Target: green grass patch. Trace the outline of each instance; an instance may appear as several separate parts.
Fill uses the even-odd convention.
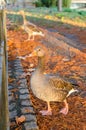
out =
[[[43,7],[38,7],[40,8],[36,8],[28,9],[30,8],[24,9],[25,11],[30,13],[31,16],[26,16],[26,19],[34,23],[42,26],[53,27],[57,25],[58,24],[59,26],[63,24],[65,23],[62,23],[62,19],[67,19],[71,20],[75,22],[78,21],[76,22],[81,22],[86,23],[86,11],[82,11],[64,8],[63,12],[58,12],[56,7],[51,8]],[[15,23],[22,24],[23,22],[22,16],[9,14],[7,16]]]

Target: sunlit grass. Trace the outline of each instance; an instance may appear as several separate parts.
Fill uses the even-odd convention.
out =
[[[63,23],[68,24],[73,25],[73,26],[86,27],[86,11],[73,10],[69,9],[64,9],[63,12],[59,12],[58,13],[57,8],[51,8],[41,7],[37,8],[28,9],[30,8],[24,9],[25,13],[26,12],[27,19],[33,21],[38,21],[40,23],[41,20],[41,24],[46,24],[47,22],[49,23],[48,26],[51,26],[51,23],[54,24],[54,22],[61,22],[62,25],[62,23],[65,24]],[[18,17],[15,15],[11,16],[10,19],[11,17],[13,21],[21,22],[21,18],[22,20],[21,16],[18,16]]]

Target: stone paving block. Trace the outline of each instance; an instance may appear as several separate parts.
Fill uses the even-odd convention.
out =
[[[12,75],[12,73],[7,74],[9,75],[10,78]]]
[[[19,73],[25,72],[23,70],[18,68],[18,70],[17,67],[15,70],[16,74]]]
[[[9,111],[11,111],[16,108],[16,103],[11,103],[9,106]]]
[[[14,101],[14,99],[12,95],[11,94],[8,98],[9,103],[13,101]]]
[[[14,66],[15,68],[22,68],[21,63],[17,61],[18,64],[14,64]],[[18,65],[18,64],[20,64]]]
[[[8,86],[8,90],[13,89],[14,89],[14,86],[10,85]]]
[[[11,68],[9,71],[8,69],[8,73],[12,73],[12,72]]]
[[[31,122],[34,121],[32,122],[36,121],[36,119],[35,115],[31,114],[27,114],[26,116],[25,114],[26,122]]]
[[[11,96],[12,94],[12,92],[10,91],[8,91],[8,95]]]
[[[20,95],[19,97],[21,100],[26,99],[30,99],[30,98],[29,94],[22,94],[24,95]]]
[[[32,106],[32,102],[31,104],[30,100],[22,100],[21,103],[22,106]]]
[[[33,108],[33,107],[28,106],[26,107],[21,108],[21,111],[23,114],[34,113]]]
[[[23,72],[25,71],[21,68],[23,67],[17,66],[16,69],[17,72],[18,70],[22,72]]]
[[[25,123],[24,124],[24,125],[26,129],[27,130],[39,130],[39,129],[36,123],[34,122],[27,122]]]
[[[16,77],[21,75],[23,73],[21,72],[16,72],[15,70],[15,73]]]
[[[16,73],[20,73],[20,74],[24,73],[23,69],[22,71],[21,68],[16,68],[15,72],[16,70]]]
[[[16,117],[17,115],[17,111],[15,110],[11,112],[9,112],[9,118],[11,119]]]
[[[25,85],[23,84],[27,85],[26,80],[25,78],[21,79],[20,80],[20,84],[22,84]],[[24,79],[24,80],[23,81],[23,79]]]
[[[24,86],[22,87],[27,88],[27,83],[25,82],[21,83],[21,81],[19,86],[20,88],[22,83],[23,85]]]
[[[16,59],[14,62],[14,64],[21,66],[19,59]]]
[[[24,84],[23,86],[20,86],[17,88],[22,89],[26,88]]]
[[[26,94],[27,93],[28,95],[28,92],[29,94],[28,89],[24,88],[25,89],[21,89],[19,90],[20,94]]]
[[[26,79],[24,78],[25,79],[20,79],[20,83],[26,83]]]
[[[19,80],[20,84],[19,86],[21,86],[22,83],[23,85],[22,86],[26,88],[27,88],[27,82],[23,82],[23,80]]]

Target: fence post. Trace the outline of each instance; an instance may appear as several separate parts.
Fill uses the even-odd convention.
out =
[[[1,15],[0,20],[0,46],[1,44],[0,51],[1,52],[0,59],[0,65],[1,67],[0,72],[1,70],[0,76],[1,80],[0,81],[0,130],[9,130],[9,119],[8,104],[8,65],[7,56],[7,52],[6,45],[7,47],[6,42],[6,13],[4,9],[1,9],[0,12],[0,17]]]

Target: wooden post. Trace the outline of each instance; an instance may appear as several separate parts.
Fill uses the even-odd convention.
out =
[[[0,37],[0,41],[1,49],[0,47],[1,52],[0,63],[1,67],[1,71],[0,78],[1,78],[0,83],[0,130],[7,130],[11,129],[9,127],[9,121],[8,106],[8,72],[7,74],[8,68],[7,54],[6,43],[6,13],[4,9],[2,9],[1,11],[0,9],[1,15],[0,20],[1,18],[0,25],[0,34],[1,32]]]
[[[2,25],[3,26],[2,14],[2,10],[0,10],[0,45],[1,47],[2,38],[3,34],[2,33],[3,29]]]

